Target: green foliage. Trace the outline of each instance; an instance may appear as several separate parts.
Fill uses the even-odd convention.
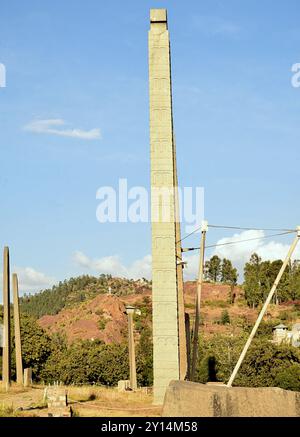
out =
[[[216,282],[220,279],[221,271],[221,259],[216,255],[212,256],[209,261],[206,261],[205,266],[205,278],[211,281]]]
[[[153,354],[152,333],[150,328],[144,328],[141,334],[139,343],[136,352],[136,360],[137,376],[138,384],[142,386],[151,386],[153,383]]]
[[[197,379],[199,382],[199,378],[203,378],[205,362],[212,366],[212,359],[214,359],[214,365],[215,379],[218,381],[227,382],[231,374],[240,354],[246,339],[246,335],[242,334],[237,336],[230,336],[222,334],[216,334],[209,338],[200,340],[199,351],[199,355]],[[210,361],[204,361],[210,356]],[[206,372],[209,372],[208,367]],[[202,372],[199,374],[199,369]]]
[[[235,381],[235,385],[244,386],[260,387],[261,386],[276,386],[279,381],[280,376],[285,369],[290,369],[291,366],[300,365],[300,352],[297,348],[284,344],[278,346],[264,339],[263,340],[257,339],[251,345],[239,372]],[[291,371],[289,370],[285,380],[288,384],[288,379]]]
[[[229,303],[223,300],[219,300],[215,299],[216,300],[205,300],[204,303],[207,306],[214,308],[227,308],[229,307]],[[195,307],[195,305],[192,306]]]
[[[48,358],[52,352],[52,340],[47,334],[36,322],[32,317],[22,315],[21,320],[21,330],[22,352],[23,364],[24,368],[28,367],[32,367],[33,371],[33,377],[37,380],[39,380],[39,376]],[[15,355],[14,350],[12,350],[13,364],[13,369],[14,365]],[[14,345],[14,341],[12,344]]]
[[[263,320],[260,324],[257,333],[257,337],[263,339],[263,338],[267,340],[272,338],[273,328],[280,323],[280,320],[278,319],[274,319],[270,321],[265,321]]]
[[[249,306],[256,307],[265,300],[275,280],[282,265],[282,260],[268,261],[262,261],[260,257],[256,254],[252,254],[249,262],[245,264],[244,271],[244,289],[246,301]],[[300,266],[299,261],[293,261],[286,269],[277,288],[274,298],[274,302],[278,303],[290,300],[295,300],[300,298]]]
[[[104,330],[106,326],[107,322],[107,321],[104,317],[100,317],[100,319],[98,321],[98,326],[99,330]]]
[[[276,386],[291,390],[300,390],[300,349],[284,344],[279,346],[272,343],[261,334],[259,337],[253,340],[235,380],[233,385],[242,386],[257,387],[264,386],[269,387]],[[227,382],[239,357],[247,338],[246,333],[235,337],[226,335],[216,334],[212,338],[204,339],[200,342],[198,367],[197,372],[197,380],[203,383],[214,380]],[[265,324],[264,328],[269,328],[268,324]]]
[[[123,345],[106,345],[99,341],[83,341],[74,343],[66,349],[58,351],[49,358],[42,373],[42,377],[45,382],[61,381],[65,384],[88,384],[93,383],[113,386],[117,384],[118,380],[128,378],[128,353],[127,346]]]
[[[230,318],[229,314],[227,310],[223,310],[221,316],[220,324],[221,323],[223,325],[230,324]]]
[[[214,282],[220,282],[225,284],[236,285],[238,276],[237,269],[233,267],[232,262],[225,258],[222,261],[217,255],[213,255],[205,264],[205,268],[204,271],[205,275],[205,279]]]
[[[44,315],[54,315],[66,307],[74,306],[74,304],[79,303],[92,298],[100,294],[107,293],[110,287],[112,293],[119,296],[129,294],[134,292],[138,293],[146,289],[150,289],[151,283],[144,279],[142,283],[131,279],[119,278],[114,278],[110,275],[101,274],[99,277],[85,275],[63,281],[49,289],[40,292],[33,295],[26,295],[20,299],[20,303],[21,311],[26,313],[36,318],[39,318]]]
[[[300,393],[300,365],[298,364],[294,364],[287,368],[280,368],[278,371],[277,375],[275,377],[275,385],[278,387],[288,390],[299,391]]]
[[[238,275],[237,270],[238,269],[234,268],[231,261],[225,258],[222,260],[221,269],[221,282],[235,285],[237,282]]]

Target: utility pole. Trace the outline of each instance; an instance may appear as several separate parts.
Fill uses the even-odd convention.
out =
[[[4,341],[3,348],[3,363],[2,378],[4,385],[5,389],[8,390],[11,380],[11,349],[10,326],[10,276],[9,253],[9,248],[4,246],[3,261],[3,325],[4,323],[3,332]]]
[[[129,355],[130,377],[130,386],[131,390],[136,390],[137,388],[136,364],[135,353],[134,337],[133,324],[133,315],[136,309],[132,306],[127,305],[126,308],[126,312],[128,316],[128,335],[129,351]]]
[[[198,353],[198,342],[199,336],[200,316],[200,312],[201,298],[203,278],[204,266],[205,242],[206,238],[206,234],[208,227],[208,221],[202,221],[201,228],[201,240],[200,251],[199,268],[197,285],[196,306],[196,312],[194,329],[193,344],[192,356],[191,371],[191,381],[195,380],[195,375]]]
[[[12,277],[13,291],[13,297],[14,319],[14,324],[15,342],[16,364],[16,382],[21,385],[23,385],[23,372],[22,355],[21,342],[20,319],[19,302],[18,279],[17,274],[13,273]]]
[[[277,276],[274,283],[264,304],[248,339],[241,354],[237,363],[227,384],[227,387],[231,387],[234,380],[238,372],[246,354],[260,324],[269,304],[270,303],[279,283],[282,276],[288,264],[295,249],[300,238],[300,225],[297,228],[297,235],[291,245],[287,255]]]

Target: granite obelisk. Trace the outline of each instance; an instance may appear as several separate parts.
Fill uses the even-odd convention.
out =
[[[152,9],[150,13],[149,50],[149,82],[150,116],[151,170],[151,210],[152,232],[152,294],[153,316],[153,360],[154,382],[154,404],[162,404],[166,388],[171,380],[178,380],[181,376],[180,363],[180,350],[183,351],[180,337],[185,343],[184,328],[184,314],[179,317],[179,306],[182,313],[183,307],[182,293],[178,294],[178,280],[181,274],[180,269],[177,269],[177,253],[179,256],[179,248],[176,244],[176,232],[178,237],[180,229],[176,225],[176,181],[173,126],[171,80],[171,68],[169,34],[167,26],[167,13],[165,9]],[[169,193],[168,199],[162,199],[158,193]],[[184,370],[187,364],[182,364]]]
[[[14,273],[12,276],[13,294],[14,321],[15,346],[16,360],[16,382],[21,385],[23,385],[23,374],[22,353],[21,342],[20,319],[19,302],[18,279],[17,274]]]
[[[3,261],[3,322],[4,328],[3,335],[4,333],[3,356],[3,363],[2,378],[4,386],[6,389],[9,387],[11,380],[11,348],[10,325],[10,276],[9,253],[9,248],[4,246]]]

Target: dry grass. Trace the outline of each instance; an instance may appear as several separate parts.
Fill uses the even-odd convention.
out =
[[[68,391],[68,398],[75,415],[85,417],[113,417],[117,416],[126,417],[133,417],[144,416],[148,417],[155,416],[160,416],[161,412],[160,408],[152,406],[152,394],[148,391],[144,389],[140,389],[135,392],[120,392],[115,388],[110,388],[95,386],[60,386]],[[0,416],[4,417],[15,416],[47,416],[47,410],[44,406],[43,401],[43,396],[45,387],[41,385],[37,385],[31,388],[22,388],[13,383],[8,392],[0,385]]]
[[[118,416],[125,417],[148,416],[159,416],[161,411],[159,407],[152,406],[152,395],[144,389],[140,389],[134,392],[118,392],[117,388],[95,387],[86,386],[76,387],[70,387],[66,387],[68,391],[68,397],[72,404],[72,408],[76,415],[84,417],[91,417],[95,416],[100,417],[111,417]]]
[[[124,392],[120,392],[115,388],[96,386],[67,386],[63,387],[68,391],[68,397],[73,400],[81,402],[97,400],[101,399],[102,401],[113,402],[121,402],[127,404],[142,403],[151,404],[152,400],[151,394],[147,394],[145,389],[140,389],[134,392],[128,391]]]

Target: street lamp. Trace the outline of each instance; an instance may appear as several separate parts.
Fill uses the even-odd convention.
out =
[[[137,388],[136,366],[135,353],[134,337],[133,326],[133,315],[135,311],[135,307],[128,305],[126,305],[126,313],[128,316],[128,335],[129,351],[129,355],[130,377],[130,386],[131,390],[136,390]]]

